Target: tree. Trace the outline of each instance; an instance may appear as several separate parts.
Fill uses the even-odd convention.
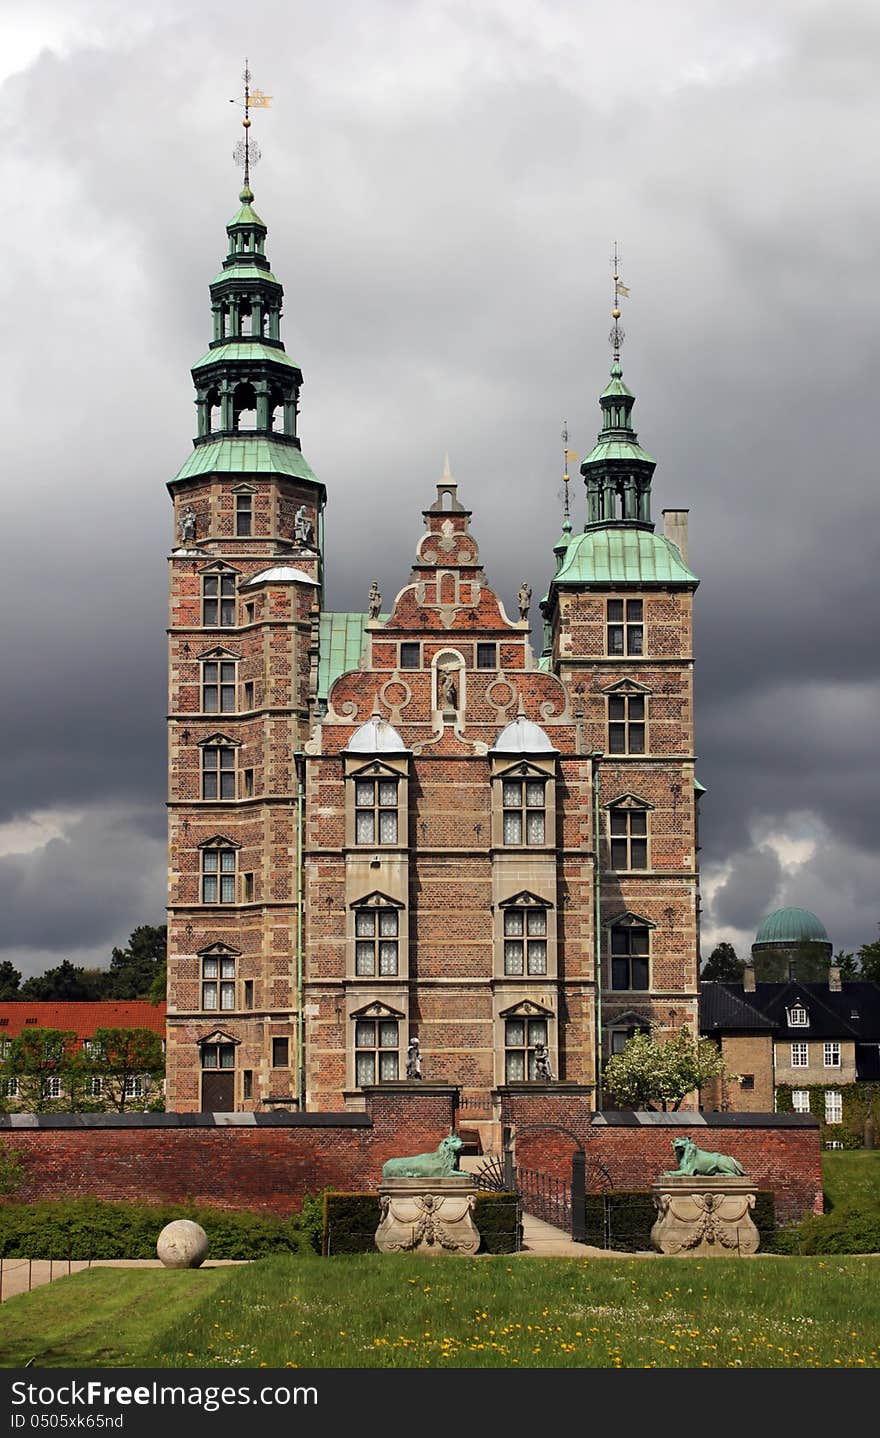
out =
[[[148,1103],[150,1085],[159,1085],[164,1074],[164,1059],[161,1037],[151,1030],[143,1028],[98,1028],[92,1038],[86,1042],[76,1060],[77,1078],[76,1089],[88,1096],[91,1078],[101,1078],[101,1105],[121,1113],[133,1109],[144,1109]]]
[[[739,959],[733,945],[725,941],[721,941],[716,945],[702,969],[701,977],[705,980],[732,983],[738,983],[742,981],[745,965],[744,961]]]
[[[113,948],[109,969],[107,987],[107,997],[115,999],[144,999],[151,996],[151,990],[160,972],[164,971],[167,948],[167,926],[140,925],[132,931],[126,949]]]
[[[95,990],[95,984],[89,981],[83,968],[74,966],[69,960],[64,960],[58,967],[46,971],[41,975],[31,977],[23,984],[17,997],[41,1001],[64,1001],[93,999],[100,996]]]
[[[5,960],[0,965],[0,1001],[13,1000],[18,999],[21,977],[21,972],[15,969],[9,960]]]
[[[858,954],[861,966],[860,978],[866,980],[880,983],[880,939],[859,947]]]
[[[846,982],[857,980],[861,977],[859,963],[854,952],[841,950],[833,956],[832,963],[838,967],[841,980]]]
[[[33,1026],[9,1041],[5,1049],[5,1057],[0,1066],[0,1078],[6,1095],[11,1081],[18,1091],[9,1096],[20,1111],[34,1113],[70,1110],[75,1071],[74,1051],[76,1042],[75,1032]]]
[[[658,1102],[665,1112],[669,1107],[676,1111],[685,1097],[694,1090],[698,1091],[711,1080],[725,1075],[725,1067],[719,1048],[709,1039],[695,1039],[685,1025],[667,1039],[657,1039],[654,1034],[639,1033],[629,1040],[621,1053],[612,1056],[607,1062],[604,1073],[605,1083],[620,1104],[630,1108],[652,1107]]]

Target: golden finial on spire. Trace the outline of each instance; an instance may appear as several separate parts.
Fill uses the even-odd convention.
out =
[[[256,142],[251,140],[249,133],[251,127],[250,110],[254,108],[269,108],[272,97],[257,89],[252,89],[250,84],[252,77],[246,59],[243,73],[244,91],[243,99],[231,100],[230,103],[243,104],[245,113],[242,123],[245,133],[244,140],[237,143],[234,150],[234,160],[244,167],[244,190],[250,191],[250,167],[257,164],[260,158],[260,151]]]
[[[620,257],[618,242],[614,241],[612,257],[613,281],[613,303],[612,312],[613,326],[609,336],[613,351],[614,362],[619,365],[620,357],[620,349],[625,337],[625,332],[619,322],[621,313],[618,302],[621,297],[629,298],[630,289],[621,282],[619,273]]]

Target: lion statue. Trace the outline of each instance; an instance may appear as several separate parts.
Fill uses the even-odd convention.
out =
[[[689,1136],[674,1138],[672,1145],[679,1165],[676,1170],[666,1172],[663,1176],[738,1176],[744,1175],[744,1170],[739,1161],[730,1156],[700,1149]]]
[[[429,1178],[448,1177],[462,1172],[457,1166],[458,1156],[463,1146],[462,1140],[456,1135],[451,1135],[441,1140],[436,1151],[408,1157],[391,1158],[384,1163],[382,1169],[382,1178]]]

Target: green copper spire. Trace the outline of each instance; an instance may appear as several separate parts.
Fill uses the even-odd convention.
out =
[[[599,399],[602,412],[602,424],[596,444],[580,466],[587,490],[587,529],[600,525],[633,524],[653,530],[650,509],[651,482],[656,461],[639,445],[631,420],[635,397],[625,383],[619,357],[615,354],[608,384]]]

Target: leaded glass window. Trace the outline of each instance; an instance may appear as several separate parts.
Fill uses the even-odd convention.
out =
[[[232,848],[202,850],[202,903],[210,903],[231,904],[235,903],[236,850]]]
[[[355,1082],[359,1086],[397,1079],[399,1075],[398,1040],[398,1020],[357,1020],[355,1027]]]
[[[398,910],[392,908],[370,909],[364,908],[355,911],[355,971],[360,976],[392,976],[398,974],[398,944],[399,922]]]
[[[543,975],[547,973],[547,910],[542,908],[511,908],[504,911],[504,971],[506,975]]]
[[[235,956],[204,955],[202,959],[202,1009],[206,1011],[223,1010],[231,1010],[235,1008]]]
[[[527,1079],[533,1080],[537,1078],[534,1056],[535,1047],[539,1044],[547,1046],[548,1040],[548,1027],[546,1019],[522,1018],[505,1020],[505,1082],[521,1082]]]
[[[546,820],[545,797],[545,780],[514,780],[504,779],[502,786],[503,824],[503,841],[505,845],[541,845],[545,843]]]
[[[396,844],[398,836],[397,792],[399,782],[395,779],[355,779],[355,841],[360,844]]]

